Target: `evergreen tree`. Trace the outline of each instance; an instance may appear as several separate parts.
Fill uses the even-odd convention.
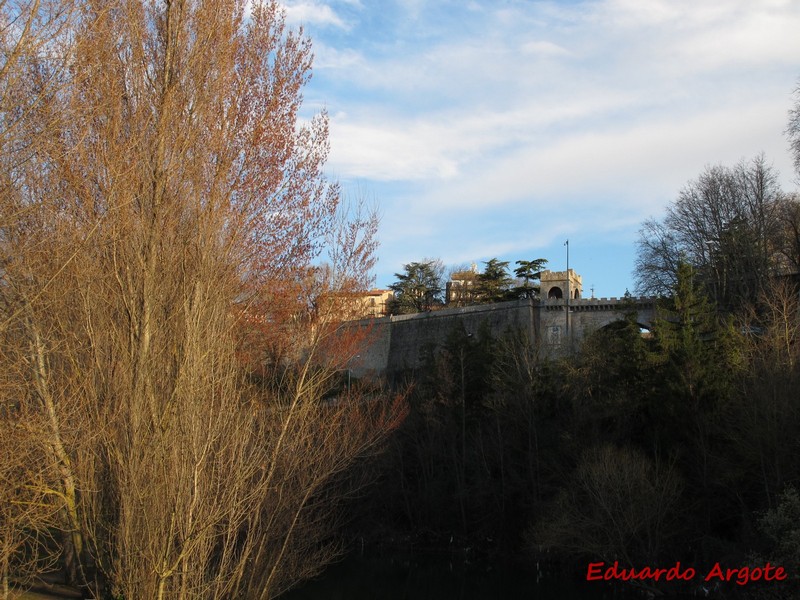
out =
[[[435,306],[442,304],[441,296],[444,288],[442,284],[443,268],[440,260],[429,260],[422,262],[414,262],[404,265],[404,273],[396,273],[397,281],[388,287],[395,293],[395,297],[389,304],[389,311],[393,314],[404,314],[420,312],[430,310]]]
[[[478,276],[478,289],[480,298],[485,302],[498,302],[508,299],[508,292],[512,282],[507,270],[509,263],[508,261],[501,261],[496,258],[493,258],[488,261],[484,262],[485,266],[484,272]]]
[[[715,398],[721,397],[730,391],[731,369],[736,363],[736,355],[731,328],[719,320],[714,307],[700,290],[697,283],[694,269],[685,262],[678,266],[677,281],[673,296],[661,309],[662,317],[655,323],[654,332],[657,348],[653,357],[656,363],[661,365],[666,389],[673,398],[682,398],[695,409],[709,407]]]
[[[685,263],[679,265],[673,297],[654,326],[654,350],[650,355],[656,369],[656,383],[651,399],[653,447],[666,450],[665,455],[677,456],[681,470],[692,489],[698,507],[696,528],[707,532],[723,530],[727,518],[737,511],[736,498],[729,494],[726,478],[732,475],[725,457],[730,453],[730,433],[725,430],[724,423],[730,410],[736,376],[741,367],[738,339],[730,320],[720,320],[714,308],[701,291],[692,267]]]
[[[521,260],[515,262],[519,266],[515,269],[514,273],[517,278],[523,279],[523,285],[517,287],[512,290],[512,294],[518,298],[531,298],[540,293],[540,287],[535,285],[531,285],[531,283],[540,279],[541,273],[548,260],[541,258],[533,260],[529,261]]]

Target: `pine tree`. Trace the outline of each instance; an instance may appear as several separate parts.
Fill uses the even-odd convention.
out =
[[[518,298],[530,298],[538,295],[540,291],[540,287],[536,285],[531,285],[531,282],[539,280],[543,269],[548,261],[542,258],[529,261],[521,260],[516,262],[518,266],[514,272],[516,277],[524,280],[523,285],[517,287],[512,290],[512,294]]]
[[[507,270],[509,263],[508,261],[501,261],[496,258],[492,258],[484,263],[486,265],[483,273],[478,276],[478,287],[479,295],[484,302],[498,302],[508,299],[508,293],[512,280],[508,274]]]
[[[440,261],[431,260],[423,262],[414,262],[404,265],[404,273],[396,273],[397,281],[388,287],[395,292],[395,297],[388,307],[392,314],[404,314],[427,311],[442,303],[441,296],[443,290],[442,281],[443,268]]]

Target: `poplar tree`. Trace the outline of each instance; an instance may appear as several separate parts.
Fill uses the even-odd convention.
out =
[[[319,296],[366,287],[373,258],[374,215],[351,221],[342,218],[339,187],[322,174],[328,151],[328,125],[325,113],[301,120],[302,90],[311,74],[312,46],[304,34],[288,29],[278,2],[161,0],[157,2],[67,0],[3,6],[5,54],[1,76],[0,157],[0,439],[21,438],[32,474],[15,468],[0,473],[30,493],[27,501],[48,500],[41,514],[1,513],[4,530],[53,534],[58,543],[33,542],[63,563],[73,583],[100,595],[130,598],[272,598],[319,569],[337,553],[331,535],[342,485],[354,460],[374,447],[400,415],[394,404],[321,402],[356,346],[336,328],[340,317],[334,310],[315,310]],[[282,360],[267,370],[270,380],[253,383],[252,370],[263,366],[267,343],[283,348]],[[312,277],[326,245],[335,245],[330,276]],[[0,566],[14,577],[14,548],[2,547]]]

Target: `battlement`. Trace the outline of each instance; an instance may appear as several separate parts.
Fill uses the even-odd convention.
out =
[[[622,308],[624,306],[652,306],[656,300],[651,297],[634,297],[631,296],[627,297],[593,298],[585,298],[571,299],[569,305],[573,308],[605,306]],[[549,303],[554,302],[551,300],[542,300],[542,302]],[[559,302],[564,303],[561,299]]]
[[[540,275],[540,288],[542,298],[559,300],[568,295],[572,299],[579,299],[582,295],[582,277],[576,273],[572,268],[566,271],[542,271]]]
[[[541,280],[544,281],[558,280],[562,280],[566,281],[568,272],[572,281],[582,282],[582,276],[576,273],[573,268],[568,271],[552,271],[546,270],[541,273]]]
[[[573,299],[569,301],[569,308],[571,313],[586,312],[618,312],[628,310],[643,311],[651,311],[655,309],[655,299],[651,298],[643,297],[636,298],[632,297],[613,297],[605,298]],[[562,299],[543,299],[539,301],[542,307],[546,311],[563,311],[567,305],[566,301]]]
[[[499,303],[489,303],[464,306],[452,306],[426,312],[396,315],[391,315],[367,321],[388,323],[397,322],[448,318],[455,316],[478,315],[476,314],[507,311],[511,305],[536,307],[540,307],[545,310],[562,310],[567,304],[564,299],[541,299],[522,299]],[[586,298],[570,299],[569,304],[570,312],[587,311],[617,311],[629,308],[640,310],[651,310],[655,307],[656,299],[649,297],[612,297],[608,298]]]

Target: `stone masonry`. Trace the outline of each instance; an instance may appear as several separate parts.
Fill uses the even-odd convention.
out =
[[[646,329],[655,319],[654,299],[648,298],[574,299],[523,299],[506,302],[445,309],[423,313],[394,316],[350,322],[347,327],[369,328],[368,338],[362,350],[349,366],[353,376],[372,379],[387,378],[391,380],[399,374],[419,368],[428,353],[442,347],[450,333],[459,327],[468,335],[477,334],[481,328],[486,328],[492,336],[500,336],[512,330],[521,331],[531,343],[537,345],[542,356],[554,358],[574,352],[587,335],[623,318],[628,311],[635,310],[637,321]]]

